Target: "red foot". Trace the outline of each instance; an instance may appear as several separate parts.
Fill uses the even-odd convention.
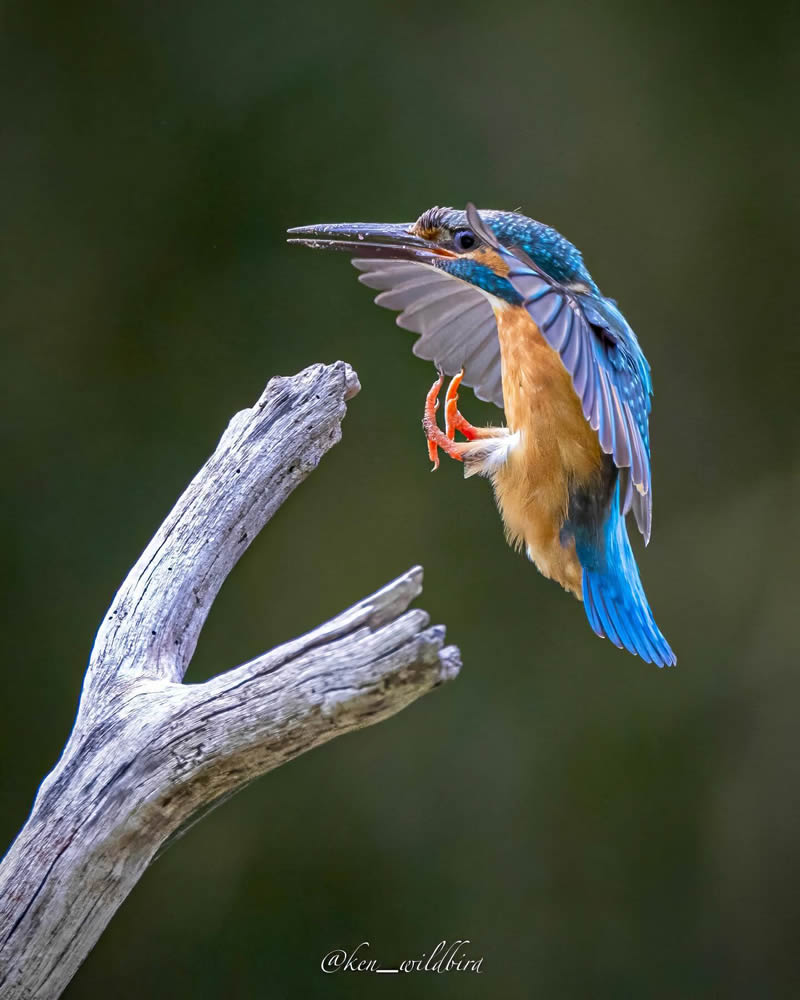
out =
[[[458,390],[464,375],[463,367],[460,372],[451,381],[447,391],[445,412],[446,434],[449,439],[453,440],[457,430],[468,440],[474,440],[480,436],[479,430],[466,420],[457,408],[458,396]]]
[[[436,418],[436,413],[439,407],[438,395],[444,380],[444,375],[440,373],[439,377],[428,392],[426,399],[422,424],[424,432],[426,437],[429,457],[433,464],[433,471],[439,467],[438,448],[435,442],[436,435],[440,433]]]
[[[454,430],[450,434],[450,428],[448,423],[448,434],[442,432],[437,423],[436,415],[439,405],[438,396],[445,377],[441,373],[427,394],[422,424],[427,441],[429,457],[433,463],[433,472],[439,467],[438,448],[442,448],[445,453],[456,460],[463,461],[462,447],[453,441]],[[448,413],[451,403],[451,392],[453,384],[452,381],[447,396]],[[460,382],[462,376],[456,376],[453,382]],[[455,408],[456,394],[453,398],[453,408]]]

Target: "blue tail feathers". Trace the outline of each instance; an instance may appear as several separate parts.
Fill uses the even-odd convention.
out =
[[[624,516],[620,511],[618,482],[602,534],[602,547],[577,544],[577,554],[583,568],[583,599],[589,623],[599,637],[608,637],[615,645],[659,666],[670,666],[677,662],[675,655],[656,624],[645,595],[627,533]]]

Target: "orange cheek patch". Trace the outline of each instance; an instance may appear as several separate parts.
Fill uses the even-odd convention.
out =
[[[488,268],[496,274],[504,278],[509,273],[509,267],[505,260],[495,251],[488,247],[481,247],[473,253],[466,255],[480,264]]]

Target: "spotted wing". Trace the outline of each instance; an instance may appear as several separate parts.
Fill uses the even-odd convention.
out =
[[[354,259],[352,264],[362,272],[358,279],[369,287],[381,291],[374,300],[378,305],[401,311],[395,320],[400,327],[420,334],[413,347],[414,355],[437,364],[446,375],[453,376],[464,368],[464,384],[472,387],[477,397],[503,407],[500,351],[495,318],[489,301],[472,286],[430,265],[415,261],[372,259]]]
[[[651,472],[648,421],[652,388],[649,366],[634,334],[614,302],[601,296],[577,293],[557,283],[522,252],[513,252],[500,243],[471,205],[467,213],[470,224],[480,237],[501,255],[509,267],[508,280],[523,299],[523,304],[550,346],[558,352],[581,402],[584,415],[597,434],[603,451],[612,456],[617,468],[626,471],[622,478],[623,512],[632,509],[645,542],[649,541],[652,515]]]

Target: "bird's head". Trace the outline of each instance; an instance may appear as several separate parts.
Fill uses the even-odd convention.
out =
[[[466,210],[436,207],[426,210],[415,222],[395,224],[351,223],[325,224],[289,229],[290,242],[314,247],[349,251],[364,259],[377,258],[414,261],[432,266],[476,287],[488,296],[513,305],[521,305],[522,298],[507,279],[508,265],[495,248],[498,243],[531,257],[538,266],[558,282],[588,291],[596,288],[577,248],[552,228],[516,212],[489,210],[478,211],[470,204]]]

